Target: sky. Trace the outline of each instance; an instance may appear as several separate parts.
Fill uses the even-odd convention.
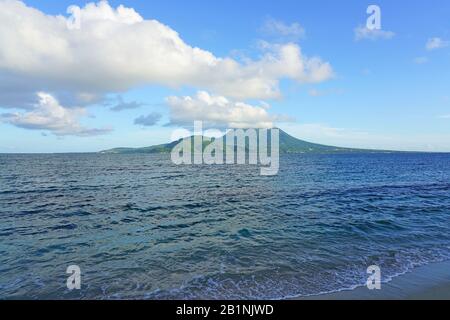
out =
[[[178,128],[190,128],[195,120],[202,121],[207,128],[279,127],[295,137],[317,143],[348,147],[400,150],[450,152],[450,2],[446,0],[422,1],[298,1],[224,0],[158,1],[33,1],[0,0],[0,153],[93,152],[116,147],[140,147],[169,142]],[[368,5],[377,5],[380,10],[380,29],[367,29]]]

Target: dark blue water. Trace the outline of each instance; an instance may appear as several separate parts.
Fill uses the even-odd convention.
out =
[[[279,176],[261,177],[256,166],[174,166],[165,155],[0,155],[0,298],[63,299],[85,298],[106,299],[132,298],[167,299],[211,298],[238,299],[280,298],[329,292],[364,284],[367,278],[366,268],[373,264],[381,266],[383,281],[417,266],[450,258],[450,154],[364,154],[342,155],[282,155]],[[82,272],[81,290],[70,292],[66,287],[66,268],[73,264],[79,265]]]

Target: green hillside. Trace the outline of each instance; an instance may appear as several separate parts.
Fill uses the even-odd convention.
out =
[[[295,138],[280,129],[279,132],[279,139],[280,153],[343,153],[366,152],[379,152],[381,151],[359,149],[345,148],[316,144]],[[178,144],[181,140],[171,142],[171,143],[139,148],[117,148],[101,151],[99,153],[110,154],[117,154],[154,153],[170,153],[174,146]],[[204,136],[203,147],[209,144],[212,139]]]

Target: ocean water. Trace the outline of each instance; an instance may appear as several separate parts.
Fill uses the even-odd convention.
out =
[[[366,282],[368,265],[379,265],[384,282],[417,266],[450,259],[450,154],[389,154],[281,155],[279,175],[272,177],[260,176],[257,166],[174,166],[166,155],[131,155],[63,154],[59,155],[0,155],[0,298],[59,299],[275,299],[331,292],[362,285]],[[81,268],[81,290],[69,291],[66,287],[66,267],[74,264]]]

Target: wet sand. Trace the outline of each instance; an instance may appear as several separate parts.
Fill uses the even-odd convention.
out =
[[[388,283],[382,283],[381,290],[370,290],[366,287],[361,287],[351,290],[345,290],[338,292],[306,297],[300,297],[295,300],[387,300],[450,300],[450,261],[445,262],[435,263],[424,266],[418,267],[407,273],[396,277]]]

